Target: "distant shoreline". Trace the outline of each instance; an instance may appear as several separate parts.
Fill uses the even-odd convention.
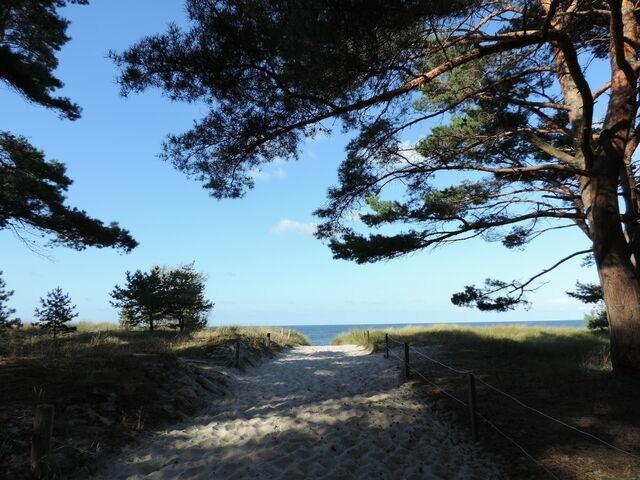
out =
[[[467,327],[480,327],[516,325],[523,326],[559,328],[584,328],[584,320],[554,320],[550,321],[489,321],[467,322],[423,322],[415,323],[405,322],[401,323],[367,324],[327,324],[305,325],[279,325],[271,327],[275,330],[286,329],[293,329],[297,330],[308,338],[311,345],[326,345],[330,344],[332,339],[341,333],[355,329],[362,330],[369,330],[389,328],[401,328],[405,326],[453,325]]]

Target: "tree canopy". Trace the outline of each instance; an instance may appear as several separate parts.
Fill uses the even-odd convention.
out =
[[[121,323],[127,327],[136,327],[147,326],[151,332],[160,327],[175,328],[182,332],[202,329],[206,326],[208,314],[215,305],[205,298],[205,275],[196,271],[192,264],[171,269],[155,266],[148,273],[138,270],[134,273],[126,272],[126,283],[122,288],[117,284],[111,294],[113,306],[120,309]]]
[[[400,1],[378,2],[326,0],[278,1],[261,0],[185,1],[190,22],[186,27],[171,25],[165,33],[149,36],[122,53],[111,54],[121,69],[120,80],[124,95],[157,86],[171,99],[205,104],[210,109],[189,131],[168,137],[163,156],[184,172],[201,180],[215,197],[240,197],[252,184],[251,171],[277,158],[297,158],[303,139],[331,129],[336,119],[345,131],[356,131],[339,171],[339,184],[329,189],[327,205],[316,212],[324,221],[317,236],[328,241],[336,258],[367,262],[393,258],[429,247],[480,237],[518,249],[548,231],[577,226],[585,235],[584,245],[557,245],[557,261],[529,279],[508,281],[489,279],[484,287],[468,286],[451,300],[460,305],[473,305],[485,310],[507,310],[527,300],[525,294],[539,276],[575,257],[593,254],[609,314],[613,363],[617,370],[640,370],[640,215],[634,154],[640,138],[637,119],[640,28],[635,3],[629,0]],[[418,127],[427,134],[415,145],[406,145],[403,134]]]
[[[81,249],[87,246],[116,247],[128,252],[138,244],[128,232],[114,223],[108,225],[91,217],[84,211],[66,205],[65,193],[72,182],[65,174],[65,168],[62,163],[45,159],[44,153],[33,146],[23,137],[0,130],[0,229],[9,228],[22,237],[22,232],[34,230],[42,234],[53,234],[54,242]],[[66,97],[56,96],[56,91],[63,87],[62,81],[56,77],[54,72],[58,65],[56,54],[69,39],[66,32],[69,22],[58,14],[58,10],[69,4],[86,4],[87,0],[7,0],[0,3],[0,81],[30,102],[55,110],[63,118],[74,120],[79,119],[81,108]]]

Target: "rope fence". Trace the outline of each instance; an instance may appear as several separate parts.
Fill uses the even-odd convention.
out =
[[[478,440],[477,419],[479,419],[517,448],[527,457],[548,474],[552,479],[561,480],[558,476],[543,463],[537,459],[512,437],[506,433],[485,415],[478,411],[476,405],[476,395],[475,382],[478,381],[481,385],[506,398],[523,408],[572,431],[597,442],[609,448],[636,460],[640,460],[640,455],[634,452],[620,448],[595,435],[548,414],[525,403],[513,395],[504,391],[488,382],[476,376],[473,371],[456,368],[428,355],[405,342],[395,339],[385,332],[385,358],[393,358],[404,364],[405,377],[408,381],[413,373],[428,384],[432,386],[449,398],[469,410],[471,428],[473,439]],[[428,378],[428,376],[411,365],[409,353],[410,352],[457,375],[466,376],[468,380],[468,401],[463,400]],[[402,346],[404,351],[404,358],[395,354],[389,344]]]

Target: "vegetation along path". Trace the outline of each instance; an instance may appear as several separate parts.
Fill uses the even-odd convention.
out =
[[[296,347],[234,379],[229,394],[221,400],[217,400],[201,415],[173,430],[158,432],[129,448],[96,475],[96,479],[128,478],[174,479],[263,478],[321,478],[368,479],[383,478],[482,479],[501,478],[499,467],[481,450],[467,441],[465,435],[432,414],[424,399],[415,398],[410,388],[399,385],[399,375],[394,363],[384,359],[381,354],[369,354],[358,346],[310,346]]]

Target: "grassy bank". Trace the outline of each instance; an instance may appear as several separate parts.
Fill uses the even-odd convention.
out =
[[[69,478],[71,472],[95,462],[96,458],[116,450],[140,433],[195,413],[213,398],[224,393],[225,374],[198,368],[198,360],[221,366],[221,371],[234,365],[234,346],[239,340],[241,367],[255,363],[283,348],[308,342],[300,333],[272,328],[222,327],[189,334],[180,334],[173,331],[144,332],[120,330],[109,324],[92,325],[85,321],[79,325],[78,332],[58,338],[56,342],[34,327],[0,333],[0,458],[0,478],[27,479],[33,406],[40,403],[53,403],[55,410],[52,465],[55,478]],[[271,333],[270,347],[266,346],[266,333]]]
[[[513,326],[479,327],[473,328],[442,325],[431,327],[409,327],[397,329],[346,332],[333,340],[335,344],[355,343],[377,351],[384,350],[384,334],[388,333],[395,341],[411,344],[410,355],[412,366],[430,381],[426,382],[414,374],[415,387],[424,390],[425,398],[442,414],[449,417],[464,429],[469,430],[468,411],[447,395],[466,401],[468,393],[468,379],[420,356],[415,349],[459,370],[472,370],[477,377],[506,392],[528,405],[597,436],[623,449],[636,450],[640,442],[640,419],[637,399],[640,394],[639,380],[612,376],[607,336],[595,334],[582,329],[562,329]],[[477,387],[478,410],[562,479],[603,480],[640,478],[640,463],[593,440],[524,408],[511,399],[478,382]],[[550,478],[548,474],[487,425],[480,422],[481,441],[504,458],[512,478]],[[402,346],[391,342],[395,355],[402,357]]]
[[[455,351],[457,358],[453,359],[454,363],[466,363],[478,360],[474,352],[484,355],[490,354],[495,362],[506,361],[508,365],[515,363],[521,364],[525,369],[546,371],[551,375],[563,375],[589,371],[607,374],[611,371],[608,342],[608,337],[592,333],[584,329],[570,328],[552,328],[517,326],[510,325],[485,327],[462,327],[454,325],[436,325],[427,327],[410,326],[398,329],[372,330],[368,331],[354,330],[342,334],[333,339],[332,344],[357,344],[376,351],[384,350],[385,332],[397,341],[418,345],[433,345],[446,346],[448,350]]]

